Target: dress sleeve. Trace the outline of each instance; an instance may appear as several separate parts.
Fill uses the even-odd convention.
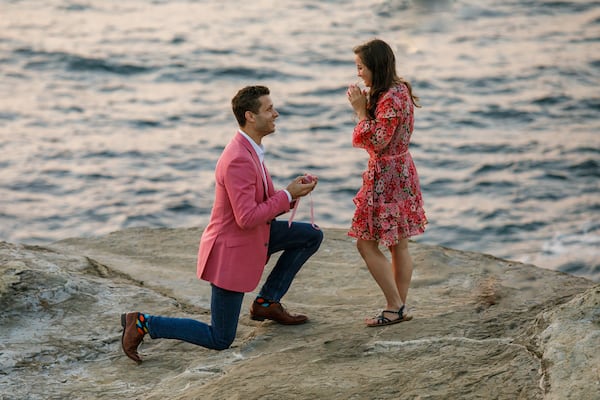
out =
[[[404,100],[397,96],[393,96],[389,91],[380,97],[375,113],[375,119],[366,119],[359,122],[354,129],[352,143],[354,147],[372,149],[377,152],[385,148],[390,142],[398,127],[401,123],[402,109],[405,105]]]

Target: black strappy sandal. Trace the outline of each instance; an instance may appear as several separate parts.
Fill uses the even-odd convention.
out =
[[[404,310],[405,306],[403,305],[398,311],[388,310],[383,310],[380,315],[377,316],[374,323],[367,323],[367,327],[374,327],[385,326],[411,320],[413,316],[406,314],[404,314]],[[398,318],[392,320],[386,317],[385,317],[384,313],[398,314]]]

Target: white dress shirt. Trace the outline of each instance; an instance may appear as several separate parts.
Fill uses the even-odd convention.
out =
[[[265,173],[263,162],[264,162],[264,156],[265,150],[262,144],[258,144],[247,134],[240,129],[239,128],[239,133],[247,139],[252,146],[259,159],[261,165],[261,169],[264,183],[267,189],[266,171]],[[292,197],[288,190],[284,189],[288,197],[289,202],[292,203]]]

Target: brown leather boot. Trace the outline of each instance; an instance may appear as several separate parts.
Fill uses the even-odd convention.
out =
[[[121,314],[121,323],[123,330],[121,342],[124,353],[131,359],[139,364],[143,361],[142,360],[138,353],[137,348],[142,341],[145,333],[140,331],[136,325],[136,321],[138,317],[139,312],[130,312],[132,313]]]
[[[250,314],[252,320],[262,321],[266,319],[272,320],[281,324],[288,325],[294,325],[306,323],[308,319],[306,315],[293,315],[287,312],[280,303],[271,303],[267,308],[254,300],[250,308]]]

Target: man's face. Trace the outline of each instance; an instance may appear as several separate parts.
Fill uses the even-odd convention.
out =
[[[261,105],[257,114],[253,113],[255,121],[255,130],[265,136],[275,131],[275,120],[279,115],[275,109],[273,105],[272,101],[269,95],[264,95],[259,98]]]

